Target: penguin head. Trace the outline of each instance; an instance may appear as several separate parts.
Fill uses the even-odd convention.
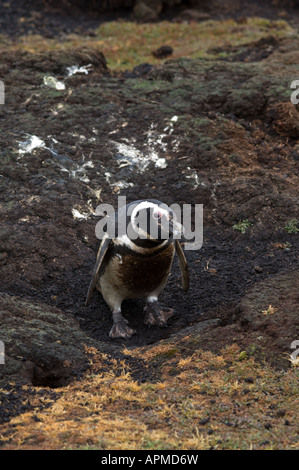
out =
[[[175,212],[168,206],[160,201],[154,200],[145,200],[132,203],[133,207],[130,218],[131,226],[135,236],[141,239],[145,239],[153,241],[166,240],[171,238],[175,235],[177,239],[184,231],[183,227],[177,220]]]

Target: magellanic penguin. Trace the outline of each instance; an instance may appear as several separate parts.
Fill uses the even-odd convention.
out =
[[[175,214],[168,206],[157,200],[151,199],[147,200],[139,200],[123,206],[115,215],[114,226],[116,230],[112,237],[108,230],[104,233],[98,252],[85,304],[87,305],[95,288],[99,290],[112,312],[113,320],[113,325],[109,334],[110,338],[130,338],[135,331],[128,324],[127,320],[122,316],[121,309],[122,302],[126,299],[133,299],[142,298],[146,300],[144,323],[149,326],[155,325],[166,326],[167,320],[174,314],[173,309],[162,307],[157,299],[166,285],[170,273],[175,251],[177,255],[181,273],[183,290],[187,291],[189,287],[189,277],[187,263],[179,239],[183,232],[183,226],[177,222]],[[117,232],[118,222],[121,218],[125,216],[126,231],[121,233]]]

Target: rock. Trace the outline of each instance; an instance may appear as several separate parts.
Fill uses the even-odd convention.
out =
[[[158,16],[162,9],[162,3],[158,0],[156,1],[155,0],[148,2],[138,1],[135,5],[133,9],[133,14],[135,18],[139,21],[150,22],[150,21],[154,21],[158,19]]]
[[[152,55],[158,59],[163,59],[168,57],[172,55],[173,54],[173,50],[171,46],[164,45],[152,52]]]
[[[254,268],[255,272],[259,274],[263,272],[263,270],[260,266],[256,265]]]
[[[80,330],[76,321],[72,318],[57,308],[38,302],[32,302],[13,296],[0,294],[0,321],[1,327],[0,338],[4,345],[4,364],[0,364],[0,388],[13,382],[17,384],[29,384],[40,386],[58,387],[66,384],[74,377],[79,375],[88,365],[88,356],[85,348],[91,344],[90,339]]]
[[[76,65],[79,66],[84,66],[91,64],[91,70],[103,74],[107,74],[108,70],[106,60],[102,52],[96,48],[84,47],[74,47],[67,50],[55,50],[51,51],[46,54],[42,53],[33,55],[25,51],[22,55],[20,66],[31,69],[35,72],[35,75],[37,75],[36,71],[41,72],[39,71],[47,72],[47,74],[60,75],[65,76],[67,67]],[[0,59],[2,60],[1,54]]]

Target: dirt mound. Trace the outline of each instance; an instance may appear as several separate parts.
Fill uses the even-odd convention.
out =
[[[1,294],[0,299],[1,331],[1,339],[5,346],[5,364],[0,367],[0,382],[2,386],[14,382],[21,384],[31,384],[35,386],[45,386],[53,388],[65,385],[71,378],[78,377],[88,367],[88,358],[85,350],[88,346],[88,338],[81,332],[73,318],[58,309],[36,302],[32,303],[18,298]]]
[[[244,349],[244,353],[248,356],[255,356],[259,362],[267,361],[279,370],[290,366],[291,344],[299,333],[298,310],[298,286],[299,278],[298,271],[293,271],[282,275],[278,275],[256,283],[246,294],[235,308],[223,308],[219,313],[219,323],[206,328],[203,332],[197,332],[197,326],[184,332],[196,336],[200,347],[208,349],[218,353],[227,345],[233,343]],[[179,334],[183,335],[184,330]]]
[[[110,74],[102,53],[94,49],[72,50],[37,55],[0,52],[8,91],[6,106],[0,108],[2,160],[0,190],[2,194],[1,217],[1,267],[3,292],[27,299],[31,306],[37,301],[49,306],[52,315],[67,314],[61,325],[62,331],[69,315],[78,320],[81,330],[95,342],[111,345],[108,335],[111,324],[111,314],[99,295],[94,296],[89,308],[83,307],[94,261],[97,242],[94,231],[96,221],[95,210],[100,201],[117,205],[117,195],[126,195],[128,201],[155,196],[167,203],[200,203],[204,205],[204,244],[201,250],[186,252],[191,274],[191,287],[188,294],[181,294],[179,272],[176,264],[162,299],[165,304],[176,307],[176,315],[170,320],[168,329],[146,328],[143,323],[142,302],[125,302],[124,312],[137,334],[126,344],[131,347],[151,344],[201,321],[226,317],[225,323],[217,327],[217,337],[230,341],[230,328],[244,347],[264,333],[266,319],[249,321],[256,326],[253,337],[244,322],[239,322],[236,309],[249,288],[259,281],[298,269],[296,224],[290,229],[289,221],[299,219],[298,180],[298,157],[293,118],[298,111],[289,101],[289,80],[293,73],[293,66],[276,62],[269,67],[268,60],[252,63],[200,60],[174,60],[158,67],[144,67],[142,74]],[[289,352],[291,338],[294,334],[294,316],[287,323],[283,316],[276,314],[271,328],[278,332],[280,321],[284,324],[284,339],[272,344],[277,355]],[[36,361],[35,372],[27,370],[32,384],[50,382],[56,359],[43,368]],[[57,384],[73,374],[72,368],[63,369],[63,364],[71,354],[66,343],[58,369]],[[57,89],[45,82],[45,76],[61,82],[65,86]],[[83,364],[85,357],[79,340],[79,350],[75,350]],[[24,356],[29,365],[34,361],[29,348]],[[63,334],[52,331],[50,343]],[[122,342],[115,341],[116,351],[121,352]],[[273,292],[281,279],[274,277]],[[22,333],[22,341],[31,343],[30,334],[26,340]],[[265,341],[265,348],[270,347],[270,341]],[[258,301],[263,295],[256,291]]]

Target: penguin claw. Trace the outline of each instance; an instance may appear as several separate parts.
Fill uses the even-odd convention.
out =
[[[157,301],[146,306],[144,309],[146,313],[144,321],[144,323],[150,327],[151,326],[156,325],[162,327],[166,327],[167,325],[167,320],[174,314],[174,310],[170,308],[162,307]]]
[[[118,322],[113,324],[113,325],[110,331],[109,336],[111,338],[118,338],[118,337],[127,339],[131,338],[131,337],[136,331],[129,327],[126,322],[125,320]]]

